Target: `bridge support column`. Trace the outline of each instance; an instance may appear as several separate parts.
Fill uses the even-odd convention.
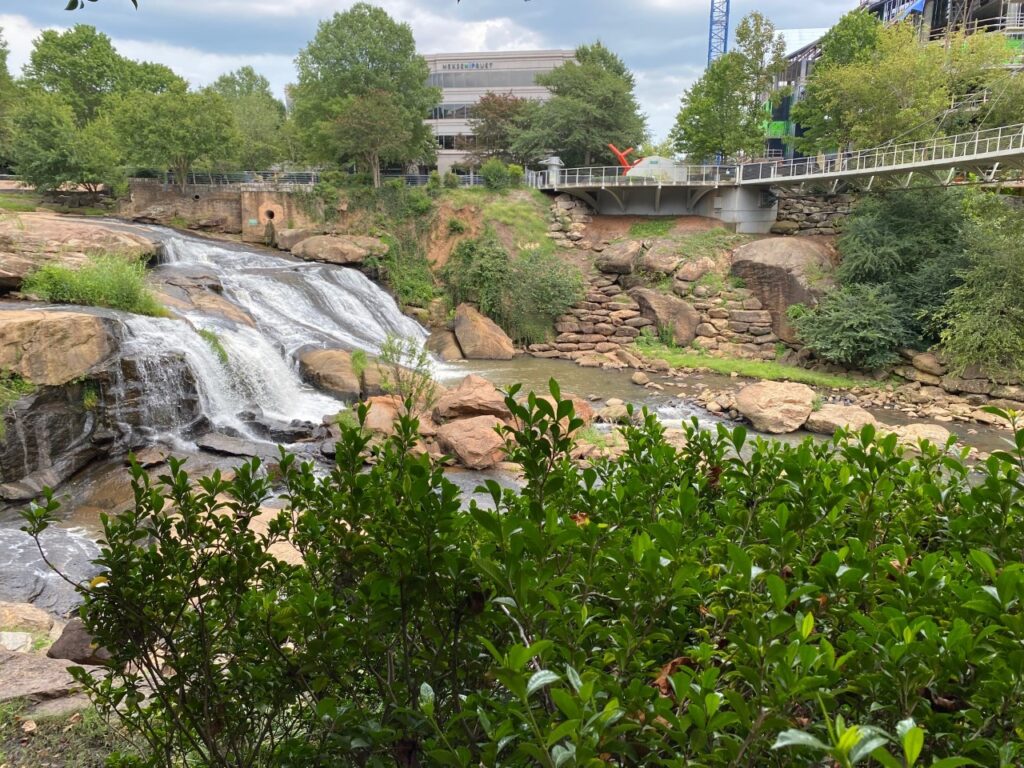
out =
[[[721,187],[702,199],[698,205],[697,213],[719,219],[727,224],[733,225],[738,233],[751,234],[768,234],[776,221],[778,207],[776,201],[768,197],[769,193],[768,188],[744,187]]]

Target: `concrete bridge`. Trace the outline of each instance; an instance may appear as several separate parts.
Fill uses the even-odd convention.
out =
[[[565,192],[584,200],[602,214],[668,215],[700,215],[717,218],[745,233],[767,233],[776,220],[777,206],[771,187],[792,187],[818,191],[870,191],[886,187],[907,187],[922,179],[935,185],[948,186],[974,180],[990,184],[1024,169],[1024,123],[923,141],[888,144],[865,150],[782,161],[759,161],[730,165],[689,165],[665,161],[644,163],[625,173],[622,167],[561,168],[554,164],[547,171],[531,175],[533,185],[545,191]]]

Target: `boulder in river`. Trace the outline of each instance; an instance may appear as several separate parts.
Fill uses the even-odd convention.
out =
[[[736,396],[736,409],[751,422],[756,430],[774,434],[781,434],[795,431],[803,427],[812,413],[814,400],[816,396],[814,390],[803,384],[784,382],[763,381],[744,387]]]
[[[74,311],[0,310],[0,370],[14,372],[37,385],[60,386],[80,377],[107,359],[115,347],[106,320],[94,315]]]
[[[305,240],[316,236],[320,233],[316,230],[309,228],[288,228],[275,231],[275,244],[278,249],[290,251],[297,245]]]
[[[449,420],[486,415],[509,419],[511,413],[504,401],[504,395],[489,381],[477,375],[471,374],[463,379],[460,384],[440,397],[434,411],[436,417],[441,420]]]
[[[841,428],[851,432],[859,432],[863,427],[868,425],[877,426],[878,422],[869,412],[858,406],[848,406],[832,404],[825,404],[817,411],[812,412],[805,423],[805,427],[808,431],[820,434],[831,435]]]
[[[40,556],[35,543],[29,535],[14,528],[0,528],[0,600],[13,603],[30,603],[39,609],[58,616],[68,616],[81,602],[74,588],[47,566]],[[86,582],[101,571],[92,563],[100,554],[99,547],[83,535],[52,526],[39,536],[48,560],[74,583]]]
[[[431,352],[438,356],[442,361],[447,362],[455,361],[464,359],[464,356],[453,331],[447,330],[438,330],[433,332],[427,340],[426,344],[426,348]]]
[[[438,430],[437,439],[442,449],[456,458],[461,465],[469,469],[480,470],[491,469],[504,459],[504,440],[495,429],[504,423],[495,416],[478,416],[444,424]]]
[[[274,446],[267,444],[263,444],[218,432],[212,432],[195,439],[196,446],[205,451],[216,454],[246,458],[256,457],[273,459],[277,457],[277,452]]]
[[[306,260],[324,262],[344,266],[359,266],[370,256],[382,256],[388,253],[388,247],[382,240],[372,237],[348,235],[319,235],[304,239],[292,248],[293,255]]]
[[[466,359],[475,360],[512,360],[515,354],[514,344],[509,336],[495,323],[468,304],[460,304],[455,312],[454,333]]]
[[[307,351],[299,356],[300,373],[303,379],[318,388],[347,401],[359,400],[362,389],[360,377],[353,368],[351,353],[337,349],[319,349]]]

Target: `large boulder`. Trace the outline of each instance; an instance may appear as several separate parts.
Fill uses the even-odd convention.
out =
[[[80,618],[74,617],[67,623],[60,637],[47,651],[47,656],[52,659],[64,659],[79,664],[104,665],[111,657],[110,652],[96,644]]]
[[[690,304],[681,298],[649,288],[635,288],[628,293],[639,305],[641,315],[655,323],[658,328],[667,328],[671,330],[674,342],[677,346],[686,346],[692,343],[696,336],[696,330],[701,321],[701,314]]]
[[[0,370],[11,371],[38,385],[59,386],[79,378],[101,363],[111,354],[114,346],[105,320],[94,315],[64,311],[10,310],[0,312]]]
[[[56,262],[73,268],[85,263],[90,255],[112,253],[124,255],[127,260],[156,254],[159,250],[158,243],[140,235],[114,229],[103,223],[68,218],[53,214],[26,213],[13,216],[0,217],[0,293],[19,289],[25,276],[46,263]]]
[[[605,273],[627,275],[632,273],[636,265],[637,259],[643,249],[643,242],[639,240],[627,240],[607,247],[595,260],[595,265],[598,270]]]
[[[353,266],[362,264],[370,256],[382,256],[388,253],[388,246],[378,238],[361,236],[337,235],[318,235],[303,240],[292,248],[293,255],[306,260],[324,262],[344,266]]]
[[[310,238],[317,236],[319,232],[313,229],[307,228],[288,228],[275,231],[275,244],[278,249],[290,251],[298,244]]]
[[[495,323],[468,304],[460,304],[456,311],[454,326],[454,334],[465,358],[473,360],[511,360],[515,355],[514,345],[510,337]]]
[[[781,434],[796,431],[805,425],[813,410],[813,404],[816,396],[814,390],[803,384],[784,382],[763,381],[743,388],[736,396],[736,409],[751,422],[755,429],[772,434]]]
[[[427,340],[426,345],[427,350],[438,356],[442,361],[447,362],[455,361],[465,359],[456,337],[453,331],[445,330],[439,330],[433,332]]]
[[[27,603],[20,603],[0,602],[0,630],[27,632],[42,634],[49,633],[54,623],[53,619],[49,614],[37,607]]]
[[[52,527],[41,533],[40,540],[47,559],[54,569],[44,562],[33,540],[28,534],[14,528],[0,527],[0,599],[8,603],[29,603],[37,609],[59,616],[66,616],[72,613],[82,601],[72,584],[87,582],[101,572],[94,562],[100,555],[99,546],[78,532]],[[58,572],[70,578],[71,584],[59,576]],[[8,615],[6,620],[15,620],[15,616]],[[27,617],[21,616],[17,621],[22,621]]]
[[[806,238],[777,237],[757,240],[741,246],[733,252],[731,272],[734,276],[741,278],[772,317],[773,331],[783,340],[790,343],[797,342],[796,334],[787,317],[787,309],[794,304],[813,304],[833,285],[828,275],[832,269],[833,251],[830,245],[822,241]]]
[[[951,437],[950,431],[943,427],[936,424],[924,423],[916,423],[899,427],[893,430],[897,434],[899,443],[909,448],[916,448],[921,441],[931,443],[940,448],[944,448]]]
[[[503,422],[495,416],[479,416],[447,423],[438,428],[437,438],[440,446],[447,453],[455,457],[461,465],[473,470],[483,470],[492,468],[502,461],[504,456],[504,440],[496,430]]]
[[[688,282],[695,282],[699,280],[707,274],[715,269],[716,265],[715,261],[709,257],[705,256],[681,265],[674,275],[677,280]]]
[[[471,374],[464,378],[458,387],[445,393],[438,401],[434,411],[436,417],[441,420],[449,420],[488,415],[507,419],[512,415],[504,400],[504,396],[491,382],[479,376]]]
[[[849,406],[830,404],[825,404],[817,411],[811,413],[804,426],[808,431],[820,434],[831,435],[841,428],[851,432],[858,432],[866,425],[878,426],[878,422],[869,412],[858,406]]]
[[[658,276],[665,276],[673,274],[682,261],[678,244],[672,241],[658,241],[641,256],[639,262],[639,268],[645,272]]]
[[[319,349],[305,352],[299,358],[300,374],[304,380],[316,387],[346,401],[358,400],[362,390],[361,381],[353,367],[351,353],[336,349]]]

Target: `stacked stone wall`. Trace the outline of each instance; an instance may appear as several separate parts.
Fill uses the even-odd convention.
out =
[[[856,201],[856,196],[848,194],[809,195],[782,188],[776,188],[772,190],[778,199],[778,213],[776,223],[770,231],[775,234],[792,235],[837,235]]]

